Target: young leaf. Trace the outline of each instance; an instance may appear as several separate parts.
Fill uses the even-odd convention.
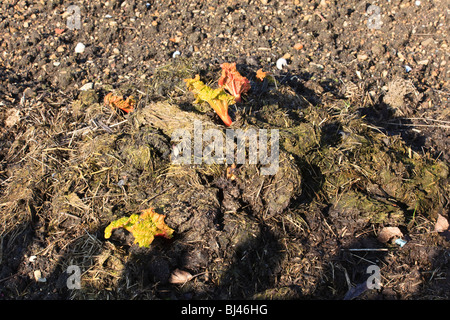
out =
[[[235,98],[236,102],[241,102],[241,94],[248,92],[251,88],[249,80],[241,75],[236,69],[236,63],[223,63],[221,65],[222,69],[222,73],[221,77],[218,82],[219,86],[224,88],[228,90]]]
[[[129,217],[123,217],[112,222],[105,228],[105,237],[106,239],[110,238],[112,231],[117,228],[123,228],[132,233],[135,239],[135,243],[142,247],[149,247],[155,236],[161,236],[167,238],[171,238],[174,230],[167,226],[164,221],[165,216],[154,212],[152,208],[145,210],[143,210],[141,214],[133,214]]]
[[[195,96],[198,92],[206,85],[200,80],[200,76],[197,74],[194,78],[190,79],[184,79],[189,90],[193,92]]]
[[[194,103],[199,103],[206,102],[212,107],[222,120],[226,126],[230,126],[232,123],[232,121],[228,114],[228,106],[235,103],[234,97],[228,94],[221,88],[214,89],[204,84],[200,79],[198,74],[192,79],[185,79],[186,84],[189,90],[193,92],[196,99]]]

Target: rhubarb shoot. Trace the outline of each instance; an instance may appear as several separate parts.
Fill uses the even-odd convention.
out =
[[[248,92],[251,88],[249,80],[241,75],[236,69],[236,63],[223,63],[221,65],[222,71],[222,75],[218,82],[219,86],[226,89],[229,92],[235,97],[236,102],[241,102],[241,94]]]
[[[194,103],[199,103],[206,102],[212,107],[222,120],[226,126],[230,126],[232,124],[232,120],[228,114],[228,106],[235,103],[235,98],[225,92],[222,88],[214,89],[206,85],[200,80],[199,75],[197,75],[192,79],[185,79],[188,89],[193,92],[196,99]]]

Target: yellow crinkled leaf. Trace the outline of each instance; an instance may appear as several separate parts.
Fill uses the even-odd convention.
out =
[[[154,212],[152,208],[145,210],[143,210],[141,214],[133,214],[129,217],[124,217],[110,223],[105,230],[105,238],[108,239],[111,235],[113,230],[117,228],[123,228],[132,233],[135,239],[135,243],[142,247],[149,247],[153,241],[155,236],[161,236],[167,238],[171,238],[173,234],[174,230],[167,226],[164,221],[165,216]]]
[[[188,88],[194,95],[196,99],[194,103],[199,103],[206,102],[213,108],[222,120],[227,126],[230,126],[232,122],[228,114],[228,106],[235,103],[235,99],[233,96],[226,93],[223,88],[214,89],[204,84],[200,79],[199,75],[197,75],[191,79],[185,79],[186,84]]]

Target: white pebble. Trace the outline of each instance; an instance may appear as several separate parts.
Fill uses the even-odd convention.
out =
[[[287,66],[287,62],[286,59],[282,58],[281,58],[279,59],[278,59],[276,63],[276,67],[280,70],[282,70],[284,66]]]
[[[421,2],[422,1],[417,0],[416,2],[415,0],[415,5],[418,6],[420,6]]]
[[[92,82],[87,82],[89,83],[84,84],[79,90],[83,91],[92,90],[94,85]]]
[[[178,51],[175,51],[172,56],[172,58],[175,58],[181,55],[182,54]]]
[[[85,50],[85,45],[83,43],[79,42],[76,46],[75,48],[75,52],[78,53],[83,53]]]
[[[46,278],[43,278],[41,274],[40,270],[35,270],[34,273],[34,277],[37,282],[45,283],[46,282]]]

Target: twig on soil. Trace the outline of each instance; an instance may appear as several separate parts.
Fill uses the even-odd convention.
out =
[[[8,280],[18,275],[17,273],[15,274],[14,274],[2,279],[0,279],[0,283],[4,281]]]
[[[344,248],[340,250],[343,251],[348,251],[352,252],[352,251],[356,252],[363,251],[389,251],[389,249],[387,248]]]
[[[1,238],[0,236],[0,264],[2,263],[3,251],[3,237],[4,239],[3,235]]]
[[[450,121],[440,120],[428,118],[404,118],[404,120],[414,120],[431,121],[445,123],[450,124]]]
[[[75,130],[67,133],[67,135],[73,134],[71,135],[76,135],[80,133],[85,134],[87,134],[87,131],[86,133],[83,131],[92,130],[94,129],[90,126],[86,126],[88,127],[85,127],[78,129]]]
[[[128,119],[127,119],[125,120],[124,120],[120,122],[110,125],[109,128],[112,128],[120,125],[128,121]]]
[[[65,212],[62,211],[59,213],[75,219],[78,220],[82,219],[81,218],[72,214]]]
[[[400,126],[415,127],[432,127],[437,128],[450,129],[450,125],[437,125],[419,124],[404,124],[398,123],[388,122],[388,124]]]
[[[197,277],[201,275],[207,274],[208,272],[209,271],[204,271],[206,272],[203,272],[196,274],[192,276],[181,285],[182,288],[187,282],[188,282]]]
[[[74,149],[69,148],[57,147],[53,147],[49,148],[43,149],[44,152],[53,151],[59,150],[62,151],[77,151]]]
[[[91,121],[96,127],[100,127],[105,130],[105,131],[109,133],[113,133],[113,132],[110,128],[110,127],[105,124],[100,120],[98,120],[92,119]]]

